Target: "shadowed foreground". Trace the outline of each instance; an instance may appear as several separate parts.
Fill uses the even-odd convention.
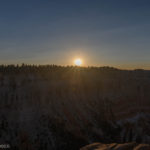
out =
[[[129,143],[120,144],[114,143],[110,144],[94,143],[95,144],[88,145],[80,149],[81,150],[150,150],[150,146],[149,144],[145,144]]]
[[[50,65],[52,66],[31,66],[23,65],[21,66],[0,66],[0,144],[10,144],[12,150],[18,150],[77,150],[86,145],[99,141],[102,143],[124,143],[129,142],[146,143],[150,144],[150,71],[140,70],[135,70],[131,71],[125,70],[119,70],[114,68],[106,67],[96,68],[98,67],[90,67],[86,68],[82,67],[65,67]]]

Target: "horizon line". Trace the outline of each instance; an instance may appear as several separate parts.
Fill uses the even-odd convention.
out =
[[[48,64],[33,64],[29,63],[31,64],[23,63],[16,64],[14,63],[15,64],[11,63],[9,64],[0,64],[0,67],[4,66],[5,67],[11,66],[15,67],[19,67],[28,66],[32,67],[35,66],[33,67],[37,66],[35,67],[46,66],[50,66],[65,67],[69,67],[84,68],[91,68],[89,67],[94,68],[109,68],[121,70],[129,70],[133,71],[132,70],[134,71],[135,70],[141,70],[150,71],[150,69],[138,68],[133,68],[131,67],[130,69],[128,68],[123,68],[114,66],[104,65],[88,65],[84,66],[84,65],[79,66],[75,65],[66,65],[52,64],[54,63]]]

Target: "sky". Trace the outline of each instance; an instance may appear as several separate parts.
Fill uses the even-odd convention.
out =
[[[150,0],[0,0],[0,64],[19,64],[23,63],[32,64],[47,64],[68,65],[72,65],[75,58],[82,58],[84,66],[111,66],[121,68],[135,69],[137,68],[150,69]]]

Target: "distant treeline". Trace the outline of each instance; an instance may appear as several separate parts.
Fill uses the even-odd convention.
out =
[[[13,65],[15,64],[7,65],[0,65],[0,72],[20,72],[24,71],[29,72],[34,72],[49,71],[62,70],[66,71],[64,70],[70,70],[74,69],[82,71],[84,70],[85,71],[93,70],[94,71],[100,71],[104,72],[102,71],[110,72],[114,71],[121,72],[135,72],[137,73],[150,72],[150,70],[139,69],[129,70],[118,69],[113,67],[107,66],[98,67],[94,66],[81,67],[69,65],[67,66],[57,65],[53,64],[49,65],[33,65],[35,64],[31,65],[25,64],[24,63],[20,65]]]

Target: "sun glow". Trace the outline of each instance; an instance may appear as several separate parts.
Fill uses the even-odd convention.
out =
[[[79,59],[75,59],[74,62],[74,64],[77,66],[81,66],[82,64],[82,60],[78,58]]]

